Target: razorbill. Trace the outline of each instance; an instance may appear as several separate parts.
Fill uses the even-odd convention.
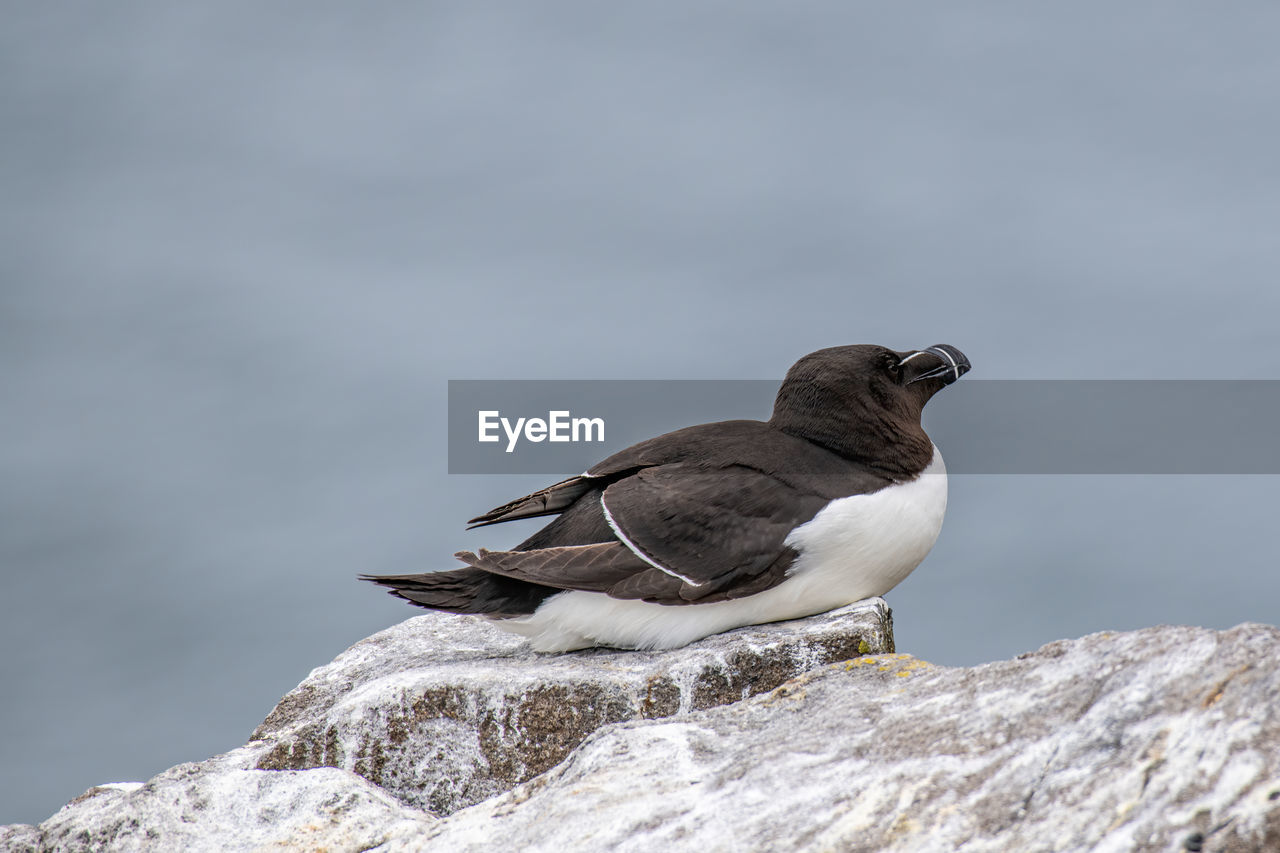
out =
[[[511,551],[458,552],[465,568],[430,573],[361,577],[420,607],[489,617],[501,628],[527,636],[537,651],[563,651],[599,645],[643,649],[673,648],[734,627],[809,616],[892,590],[926,557],[939,533],[948,499],[943,459],[921,426],[921,411],[932,396],[971,368],[959,349],[943,344],[905,353],[870,344],[823,349],[803,357],[787,372],[768,422],[737,420],[693,426],[635,444],[578,475],[471,519],[471,527],[550,515],[558,517]]]

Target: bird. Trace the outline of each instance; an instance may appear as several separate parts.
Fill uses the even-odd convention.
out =
[[[947,476],[942,456],[921,425],[921,412],[931,397],[970,370],[970,362],[957,347],[942,344],[901,352],[877,345],[836,346],[809,353],[792,365],[780,386],[769,421],[733,420],[686,427],[630,446],[583,472],[470,519],[468,530],[520,519],[555,516],[548,524],[511,550],[458,551],[463,568],[414,574],[359,576],[424,609],[483,616],[500,628],[527,637],[536,652],[563,652],[599,646],[647,650],[675,648],[733,628],[811,616],[890,591],[921,563],[939,536],[947,503]]]

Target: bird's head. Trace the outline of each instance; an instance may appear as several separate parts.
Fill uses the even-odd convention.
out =
[[[942,344],[919,350],[897,351],[877,345],[857,345],[827,348],[805,355],[789,370],[776,399],[771,423],[789,434],[800,436],[844,455],[879,465],[897,465],[899,457],[906,468],[916,470],[922,453],[926,463],[932,452],[932,444],[920,425],[921,412],[932,396],[970,370],[970,361],[955,347]]]

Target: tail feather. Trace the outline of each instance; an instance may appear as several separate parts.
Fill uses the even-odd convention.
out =
[[[472,568],[417,574],[393,575],[361,575],[360,579],[386,587],[391,595],[425,608],[465,614],[478,614],[501,618],[532,614],[545,599],[561,590]]]

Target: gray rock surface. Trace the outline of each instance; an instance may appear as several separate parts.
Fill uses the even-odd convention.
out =
[[[284,697],[253,735],[253,742],[267,746],[254,766],[267,770],[299,770],[326,765],[351,770],[410,805],[443,815],[498,794],[558,764],[589,735],[606,724],[639,718],[661,718],[734,702],[775,688],[792,677],[822,665],[868,653],[893,651],[891,614],[882,599],[877,598],[810,619],[746,628],[714,636],[685,648],[660,652],[628,652],[605,649],[558,655],[534,654],[523,640],[474,618],[439,615],[418,616],[356,644]]]
[[[544,656],[530,651],[524,640],[477,619],[433,613],[415,617],[357,643],[285,696],[242,748],[204,762],[177,766],[146,783],[99,786],[88,791],[36,828],[20,826],[0,828],[0,849],[186,849],[233,850],[296,843],[302,850],[330,844],[337,849],[357,849],[420,836],[423,822],[505,791],[555,765],[598,728],[613,722],[685,714],[766,692],[812,668],[861,654],[893,651],[892,617],[886,604],[876,598],[809,619],[741,629],[707,638],[684,649],[645,653],[599,650]]]
[[[313,674],[281,703],[245,747],[202,763],[175,767],[145,784],[95,787],[38,827],[0,828],[0,849],[109,850],[160,849],[598,850],[1101,851],[1178,851],[1201,847],[1206,851],[1280,851],[1280,628],[1247,624],[1228,631],[1164,627],[1057,642],[1017,659],[969,668],[938,668],[907,655],[856,653],[863,631],[887,630],[887,614],[877,606],[719,636],[687,649],[649,654],[600,652],[538,657],[470,620],[423,616],[364,641]],[[858,638],[849,660],[824,663],[844,650],[829,631],[841,623]],[[432,792],[443,818],[414,806],[413,779]],[[339,766],[283,771],[263,767],[327,761]],[[381,746],[381,786],[369,782],[376,744]],[[555,765],[518,784],[547,760]],[[448,784],[450,767],[465,781]]]
[[[249,750],[238,750],[205,762],[177,765],[142,785],[103,786],[91,789],[40,825],[37,837],[20,838],[7,849],[108,851],[341,850],[369,850],[388,843],[407,845],[423,837],[436,819],[424,813],[404,806],[382,790],[348,772],[326,767],[299,773],[246,769]]]
[[[1226,632],[1167,627],[1058,642],[1018,659],[971,668],[944,669],[904,656],[862,658],[800,677],[763,697],[676,720],[625,724],[600,732],[553,772],[435,825],[427,837],[440,850],[480,850],[494,837],[523,850],[680,850],[999,851],[1181,851],[1195,832],[1205,836],[1203,850],[1280,852],[1280,629],[1247,624]]]

